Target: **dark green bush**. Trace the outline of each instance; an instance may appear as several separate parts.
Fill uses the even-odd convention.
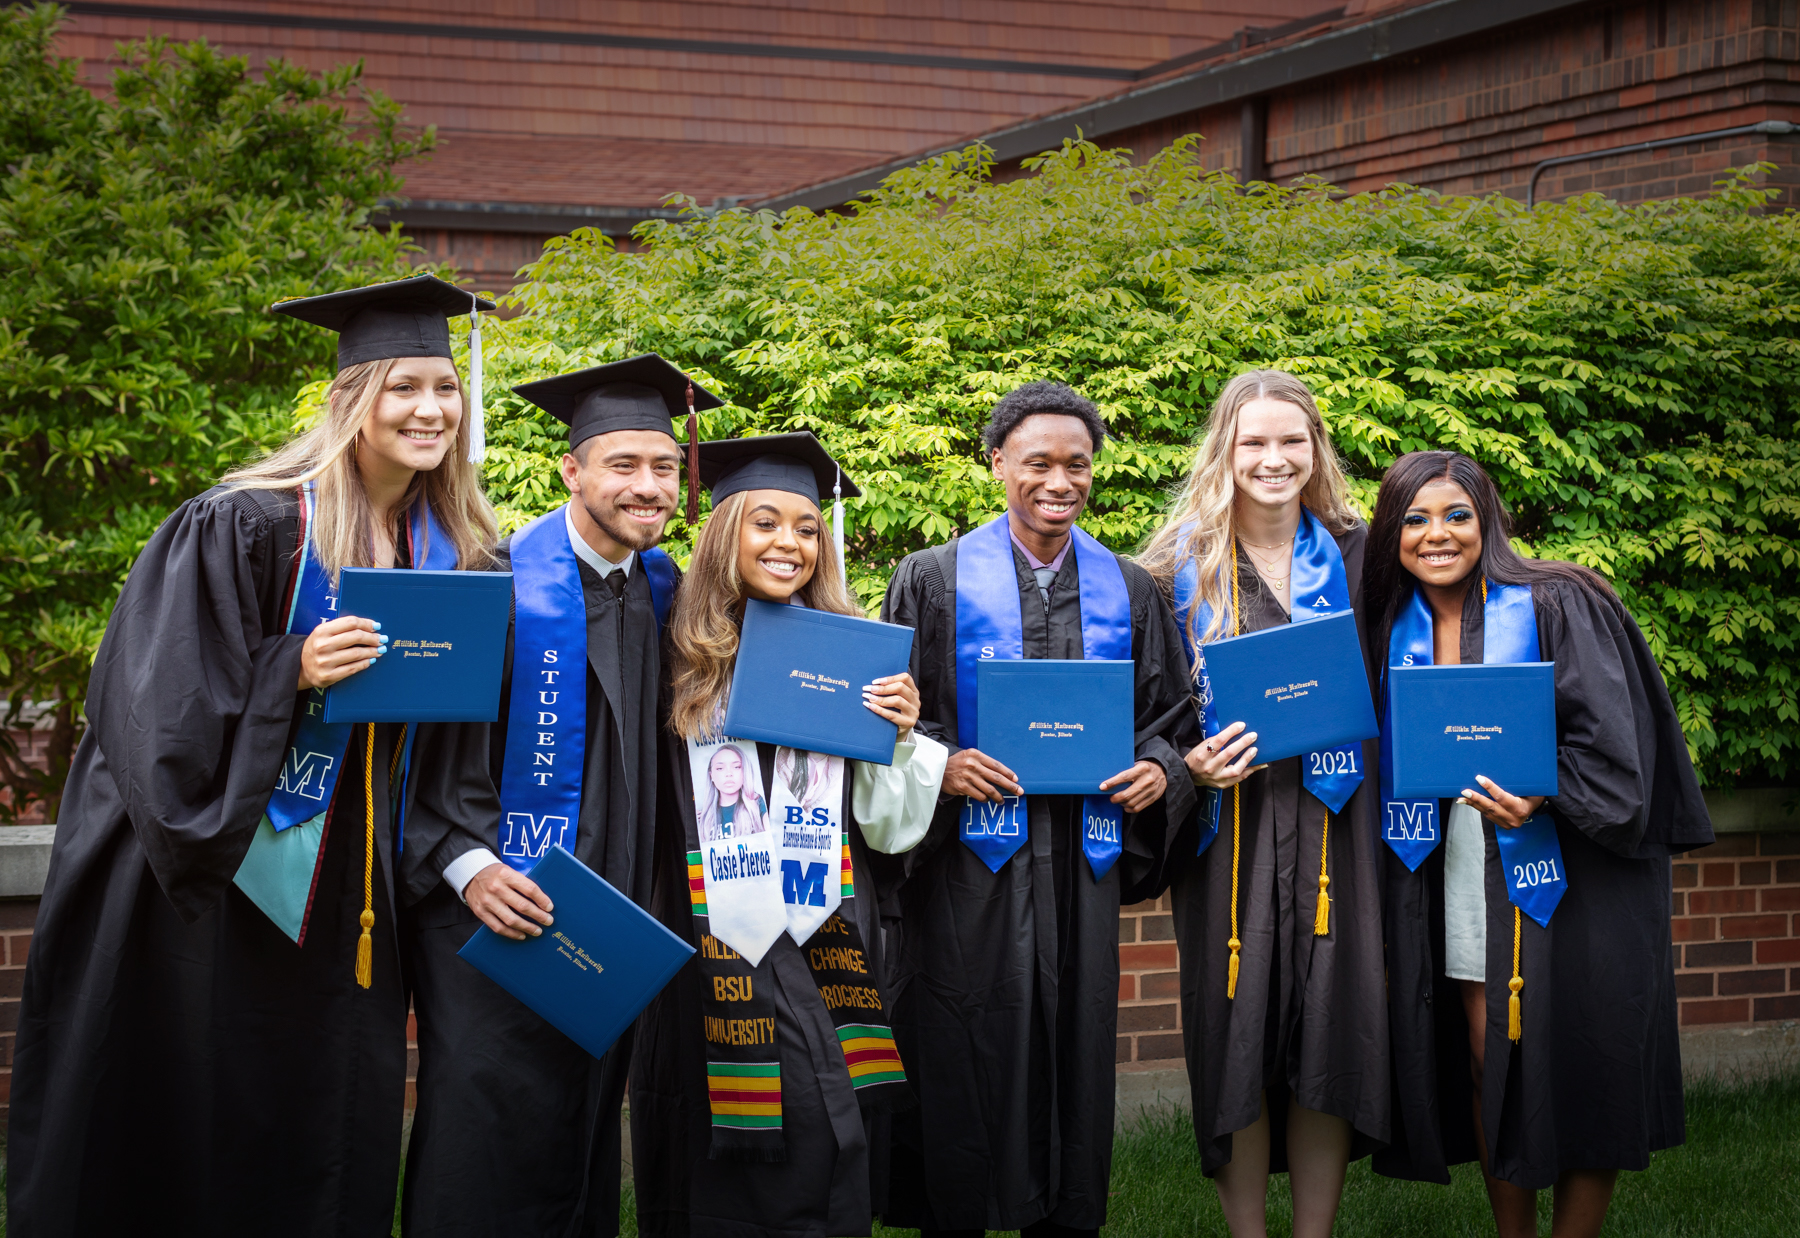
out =
[[[369,208],[400,185],[392,166],[430,143],[402,133],[395,105],[359,88],[360,65],[317,76],[277,60],[252,77],[245,62],[203,45],[154,41],[124,48],[110,98],[98,98],[77,82],[76,63],[52,55],[60,10],[41,5],[0,12],[0,288],[0,689],[9,726],[29,700],[55,706],[49,771],[34,770],[0,729],[0,817],[11,816],[33,798],[55,802],[76,737],[91,660],[124,574],[153,529],[177,504],[288,429],[294,389],[332,355],[322,332],[263,312],[272,300],[407,273],[405,246],[397,231],[369,228]]]

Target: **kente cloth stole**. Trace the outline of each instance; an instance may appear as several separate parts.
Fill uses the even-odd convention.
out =
[[[234,882],[292,939],[302,943],[330,806],[355,724],[325,724],[323,717],[327,689],[314,688],[297,697],[297,723],[274,790]],[[299,490],[299,547],[288,589],[284,632],[301,635],[337,616],[337,584],[321,566],[312,537],[316,519],[316,482],[306,482]],[[454,570],[459,556],[452,541],[443,533],[428,505],[421,499],[409,515],[406,531],[413,567],[430,570]],[[399,773],[389,789],[394,811],[396,853],[403,840],[404,783],[410,771],[413,731],[409,726],[395,770]]]
[[[1494,829],[1509,899],[1515,907],[1509,1010],[1509,1040],[1518,1041],[1522,1037],[1521,912],[1545,928],[1569,885],[1553,817],[1541,810],[1515,829]],[[1482,579],[1484,665],[1542,661],[1531,586],[1494,584]],[[1441,837],[1436,800],[1398,800],[1392,797],[1392,752],[1394,743],[1391,710],[1383,708],[1381,736],[1381,772],[1384,839],[1409,870],[1415,870],[1437,845]],[[1434,615],[1417,587],[1397,615],[1390,633],[1388,667],[1433,665]]]
[[[956,655],[957,743],[964,748],[978,747],[977,663],[986,660],[1023,660],[1023,621],[1008,517],[1004,514],[958,539],[956,546]],[[1071,531],[1078,570],[1083,659],[1131,660],[1132,656],[1131,602],[1117,557],[1079,527]],[[1009,796],[1000,804],[965,798],[958,827],[963,843],[995,873],[1028,841],[1029,821],[1026,796]],[[1082,796],[1082,849],[1095,880],[1103,879],[1122,852],[1123,810],[1106,795]]]
[[[527,873],[553,844],[575,852],[585,760],[588,656],[586,610],[577,558],[569,540],[564,509],[560,507],[525,526],[513,538],[509,550],[514,580],[514,643],[508,718],[500,788],[501,810],[499,837],[501,859],[516,870]],[[653,548],[638,553],[651,593],[659,633],[665,624],[675,585],[674,567],[665,551]]]
[[[1304,506],[1294,540],[1289,587],[1289,622],[1299,623],[1352,610],[1343,558],[1335,539]],[[1203,649],[1195,646],[1198,636],[1210,628],[1213,616],[1210,605],[1199,597],[1197,564],[1191,555],[1183,560],[1173,582],[1176,615],[1201,699],[1203,732],[1209,739],[1235,719],[1219,719],[1207,674]],[[1364,779],[1361,744],[1351,744],[1302,755],[1302,778],[1304,787],[1334,813],[1339,813]],[[1201,835],[1196,854],[1204,853],[1218,835],[1222,797],[1216,789],[1208,789],[1201,812]],[[1180,531],[1183,539],[1191,535],[1191,524]]]
[[[764,796],[758,749],[755,742],[729,739],[688,742],[695,811],[683,815],[688,847],[688,876],[701,976],[713,1158],[753,1161],[783,1161],[780,1054],[777,1039],[772,969],[761,966],[767,951],[784,931],[801,947],[820,998],[830,1014],[859,1104],[870,1111],[893,1108],[911,1099],[879,989],[854,920],[839,914],[843,902],[854,896],[854,875],[843,817],[846,794],[843,759],[783,748],[775,751],[773,796]]]

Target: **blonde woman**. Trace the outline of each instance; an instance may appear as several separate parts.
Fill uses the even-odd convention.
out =
[[[450,350],[447,317],[493,306],[429,276],[276,306],[278,310],[339,331],[339,368],[319,426],[179,507],[157,530],[131,570],[97,653],[86,704],[89,727],[72,765],[25,982],[14,1066],[9,1185],[11,1224],[38,1233],[129,1233],[154,1216],[168,1232],[286,1235],[385,1231],[391,1225],[406,1071],[406,1004],[396,946],[390,866],[395,808],[447,798],[458,767],[392,726],[323,726],[322,690],[373,665],[386,641],[369,620],[332,614],[343,566],[482,568],[497,529],[468,455],[469,409]],[[95,1165],[108,1166],[105,1190],[94,1188]]]
[[[1182,970],[1183,1027],[1202,1167],[1215,1181],[1233,1238],[1263,1236],[1268,1173],[1290,1173],[1296,1238],[1329,1235],[1349,1161],[1388,1139],[1390,1105],[1380,906],[1375,742],[1259,765],[1257,736],[1235,719],[1213,716],[1202,651],[1212,641],[1359,606],[1366,527],[1349,508],[1345,478],[1309,389],[1291,374],[1265,370],[1242,374],[1226,385],[1215,405],[1193,470],[1166,523],[1139,559],[1173,597],[1204,707],[1204,741],[1186,756],[1190,775],[1204,793],[1195,851],[1174,873],[1172,893]]]
[[[893,765],[880,766],[725,737],[719,731],[738,650],[739,626],[749,598],[858,616],[820,512],[821,492],[859,493],[809,433],[700,444],[700,477],[714,497],[675,602],[664,660],[672,684],[665,733],[665,793],[659,797],[653,906],[667,926],[695,946],[698,954],[637,1022],[631,1089],[639,1232],[650,1235],[868,1234],[879,1203],[870,1166],[887,1110],[911,1101],[907,1078],[890,1030],[882,924],[874,881],[878,853],[906,852],[923,837],[935,807],[948,751],[915,731],[918,691],[905,672],[863,687],[863,705],[899,727]],[[726,789],[740,804],[766,804],[767,830],[708,838],[705,827]]]

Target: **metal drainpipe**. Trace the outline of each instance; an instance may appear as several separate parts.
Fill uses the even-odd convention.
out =
[[[1527,206],[1530,210],[1535,204],[1535,187],[1542,173],[1552,167],[1629,153],[1666,147],[1686,145],[1723,137],[1754,133],[1785,135],[1800,131],[1800,125],[1784,121],[1765,121],[1754,124],[1716,130],[1673,138],[1638,143],[1544,160],[1535,165],[1528,183]]]

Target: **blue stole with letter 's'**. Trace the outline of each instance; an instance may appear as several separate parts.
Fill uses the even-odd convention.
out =
[[[327,815],[355,724],[328,724],[323,721],[326,688],[313,688],[299,701],[299,720],[264,815],[234,881],[291,939],[301,942]],[[337,617],[337,586],[318,561],[311,537],[316,515],[316,485],[310,481],[301,488],[299,540],[301,546],[284,629],[289,634],[310,633],[316,626]],[[415,568],[452,571],[459,561],[455,546],[439,527],[427,503],[419,501],[410,516],[408,530]],[[404,804],[404,774],[396,785],[396,808]],[[409,730],[405,754],[409,771],[412,736]],[[400,844],[400,817],[396,810],[396,851]]]
[[[502,810],[499,833],[501,859],[516,870],[528,872],[553,844],[574,853],[578,828],[586,739],[587,619],[578,562],[570,541],[565,508],[559,508],[528,524],[511,539],[510,556],[514,579],[514,645],[508,719],[500,792]],[[666,622],[675,582],[674,567],[665,551],[654,549],[638,553],[651,591],[659,632]]]
[[[978,715],[976,664],[983,660],[1023,660],[1022,609],[1007,515],[1003,515],[958,540],[956,554],[956,663],[958,742],[961,747],[976,747]],[[1071,530],[1077,564],[1084,659],[1128,660],[1132,658],[1130,597],[1116,556],[1078,527]],[[1000,805],[965,798],[960,825],[962,841],[995,873],[1026,843],[1029,820],[1024,796],[1008,796]],[[1104,877],[1122,853],[1123,810],[1106,795],[1083,796],[1083,849],[1096,881]]]
[[[1290,576],[1289,620],[1297,623],[1352,610],[1342,555],[1335,539],[1304,506],[1294,540]],[[1191,555],[1183,560],[1173,580],[1175,607],[1191,668],[1195,668],[1202,709],[1203,734],[1210,739],[1222,730],[1206,671],[1204,652],[1195,646],[1199,635],[1211,628],[1211,606],[1199,597],[1197,564]],[[1302,784],[1333,813],[1339,812],[1364,779],[1361,745],[1356,743],[1304,754],[1302,758]],[[1201,834],[1196,854],[1203,853],[1218,834],[1222,797],[1216,789],[1210,789],[1201,819]],[[1190,625],[1189,612],[1196,611]]]
[[[1553,819],[1541,811],[1516,829],[1495,830],[1511,900],[1541,925],[1546,925],[1567,886]],[[1483,625],[1483,664],[1534,662],[1542,660],[1530,585],[1500,585],[1484,584]],[[1436,800],[1396,800],[1391,795],[1392,718],[1384,715],[1381,736],[1384,838],[1409,870],[1415,870],[1437,845],[1441,836]],[[1433,611],[1417,588],[1393,620],[1388,655],[1390,667],[1432,665],[1434,645]]]

